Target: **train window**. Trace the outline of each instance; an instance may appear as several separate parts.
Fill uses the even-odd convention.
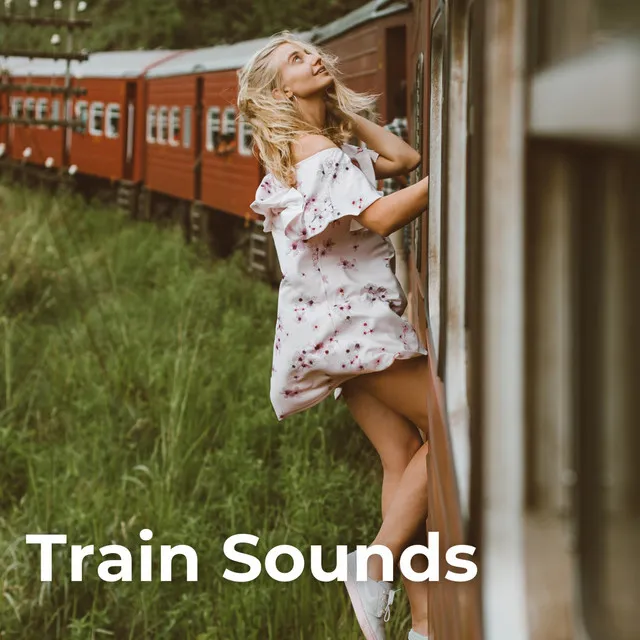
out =
[[[233,152],[237,149],[236,130],[236,111],[234,107],[229,106],[224,109],[222,117],[221,142],[220,144],[216,149],[217,153],[223,155],[227,155]]]
[[[192,113],[192,107],[185,107],[183,114],[183,148],[190,148],[191,144]]]
[[[44,120],[48,119],[48,98],[41,98],[37,100],[36,107],[36,120]],[[42,125],[40,125],[41,128],[46,128]]]
[[[23,105],[23,98],[12,98],[12,113],[15,118],[22,118],[24,114]]]
[[[157,110],[155,106],[151,106],[147,109],[146,132],[146,139],[148,143],[155,143],[157,136]]]
[[[106,127],[105,134],[107,138],[115,139],[119,138],[121,114],[120,105],[111,102],[107,107],[106,114]]]
[[[253,155],[252,148],[253,142],[252,129],[251,124],[240,118],[239,124],[240,136],[239,134],[240,142],[239,153],[245,156],[249,156]]]
[[[59,99],[57,99],[52,101],[51,108],[51,119],[55,121],[56,120],[60,120],[60,112],[61,104]],[[56,130],[60,127],[54,125],[53,129]]]
[[[220,140],[221,123],[220,120],[220,107],[212,107],[208,109],[207,116],[207,126],[206,149],[209,151],[213,151],[219,146]]]
[[[90,135],[98,136],[102,136],[104,131],[105,108],[103,102],[95,102],[90,105],[89,112],[89,131]]]
[[[34,120],[36,113],[36,102],[34,98],[27,98],[24,103],[25,109],[25,116],[27,119]]]
[[[169,135],[169,128],[168,107],[161,107],[158,109],[157,130],[157,142],[160,144],[167,144]]]
[[[170,111],[169,138],[169,143],[173,146],[180,146],[181,130],[181,117],[180,108],[176,106],[173,106]]]
[[[125,162],[129,163],[132,161],[133,157],[135,141],[135,126],[136,122],[135,111],[135,102],[130,98],[127,108],[127,129],[126,134],[127,138],[126,149],[126,155]]]
[[[76,118],[80,120],[86,126],[88,122],[88,118],[89,110],[88,103],[85,101],[78,101],[75,106],[75,114]]]
[[[222,136],[232,138],[230,137],[235,137],[236,131],[236,111],[234,107],[226,107],[223,113],[222,124]]]

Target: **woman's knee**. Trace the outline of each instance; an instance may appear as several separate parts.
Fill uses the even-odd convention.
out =
[[[388,447],[384,450],[378,452],[380,456],[381,461],[384,471],[388,473],[403,473],[409,463],[422,445],[422,441],[417,431],[414,435],[404,438],[399,441],[395,441],[392,447]]]

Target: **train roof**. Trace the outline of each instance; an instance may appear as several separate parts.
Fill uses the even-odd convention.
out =
[[[13,76],[36,76],[49,77],[64,76],[67,69],[67,62],[63,60],[54,60],[43,58],[23,58],[21,62],[17,62],[9,69]],[[73,62],[70,67],[73,68]]]
[[[152,65],[173,55],[177,55],[181,52],[167,50],[138,50],[132,51],[97,52],[91,53],[88,60],[83,62],[73,61],[70,68],[72,76],[78,78],[130,78],[140,76]],[[19,76],[39,76],[54,77],[65,76],[67,69],[67,62],[63,60],[55,60],[40,58],[28,59],[18,59],[10,65],[10,72]]]
[[[0,71],[6,71],[12,73],[18,69],[28,64],[30,58],[24,57],[18,57],[11,56],[7,57],[0,57]]]
[[[217,45],[217,46],[189,51],[156,66],[145,75],[149,78],[166,77],[181,75],[237,69],[243,67],[253,54],[268,42],[270,38],[261,38],[232,44]],[[307,39],[311,36],[311,32],[295,33],[298,38]]]
[[[372,1],[342,17],[328,24],[315,29],[313,40],[316,43],[321,43],[332,39],[356,27],[371,21],[406,10],[410,8],[410,3],[405,0],[372,0]]]
[[[80,78],[127,78],[138,77],[144,74],[148,69],[164,60],[177,55],[182,55],[180,51],[161,49],[163,50],[146,50],[99,52],[92,53],[87,61],[75,63],[73,70],[74,76]]]
[[[227,44],[188,51],[151,69],[147,74],[148,78],[159,77],[165,77],[240,68],[258,49],[266,43],[268,39],[263,38],[232,44]]]

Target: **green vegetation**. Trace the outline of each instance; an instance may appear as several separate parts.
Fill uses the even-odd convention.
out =
[[[364,0],[242,0],[88,0],[88,8],[84,15],[93,21],[92,29],[78,36],[80,44],[93,50],[111,50],[143,48],[183,48],[202,47],[245,40],[269,35],[283,29],[304,30],[328,23],[365,4]],[[54,30],[41,28],[37,30],[11,27],[0,29],[0,38],[6,46],[48,46]],[[28,0],[13,0],[17,13],[29,13]],[[41,2],[40,15],[51,14],[52,0]],[[64,0],[64,16],[68,13],[69,0]]]
[[[328,552],[339,544],[369,543],[379,521],[379,467],[372,448],[351,419],[345,406],[330,399],[310,410],[279,423],[271,407],[268,392],[276,298],[271,288],[244,274],[242,256],[214,263],[183,242],[180,230],[135,222],[104,206],[87,205],[78,197],[57,197],[0,188],[0,637],[4,640],[87,639],[91,638],[209,640],[355,640],[361,637],[341,583],[319,584],[308,572],[288,585],[273,581],[265,573],[253,583],[236,584],[221,578],[225,569],[247,570],[223,557],[223,542],[236,532],[259,535],[258,558],[278,544],[293,544],[307,554],[310,544],[323,544]],[[54,547],[53,582],[40,583],[38,548],[24,544],[26,533],[66,533],[70,544],[95,545],[96,556],[85,561],[84,582],[70,582],[69,547]],[[97,578],[100,546],[122,544],[133,552],[133,582],[106,583]],[[192,546],[199,555],[199,581],[186,583],[184,559],[174,560],[173,582],[159,582],[159,544]],[[139,531],[145,527],[153,530],[153,582],[139,582]],[[404,637],[409,627],[406,601],[394,606],[390,637]],[[279,569],[290,569],[283,557]],[[328,553],[325,567],[336,557]]]

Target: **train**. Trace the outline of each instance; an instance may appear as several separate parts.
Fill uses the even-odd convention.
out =
[[[617,18],[591,0],[557,3],[534,0],[372,0],[343,18],[301,34],[338,55],[344,79],[352,89],[380,93],[378,111],[383,122],[406,115],[409,141],[423,156],[410,181],[430,175],[429,208],[395,242],[398,261],[406,272],[407,314],[430,354],[429,515],[426,528],[440,533],[442,550],[463,543],[477,548],[478,577],[469,583],[433,582],[429,600],[432,640],[630,640],[637,638],[636,603],[640,601],[634,545],[640,533],[640,483],[635,469],[640,403],[637,395],[640,305],[634,274],[640,273],[640,216],[632,215],[638,201],[640,58],[637,36],[640,20],[630,4],[619,3]],[[171,216],[183,225],[188,242],[202,242],[222,256],[244,246],[248,266],[276,285],[281,276],[273,244],[249,206],[264,172],[252,152],[250,127],[236,115],[237,72],[265,38],[201,49],[94,53],[86,63],[72,64],[72,82],[87,91],[68,105],[34,89],[0,97],[2,112],[44,119],[70,111],[88,125],[84,134],[37,126],[0,125],[0,170],[26,170],[72,178],[86,189],[111,188],[120,205],[141,221]],[[63,62],[7,58],[3,71],[18,82],[61,85],[66,72]],[[401,114],[394,96],[404,91],[407,109]]]

